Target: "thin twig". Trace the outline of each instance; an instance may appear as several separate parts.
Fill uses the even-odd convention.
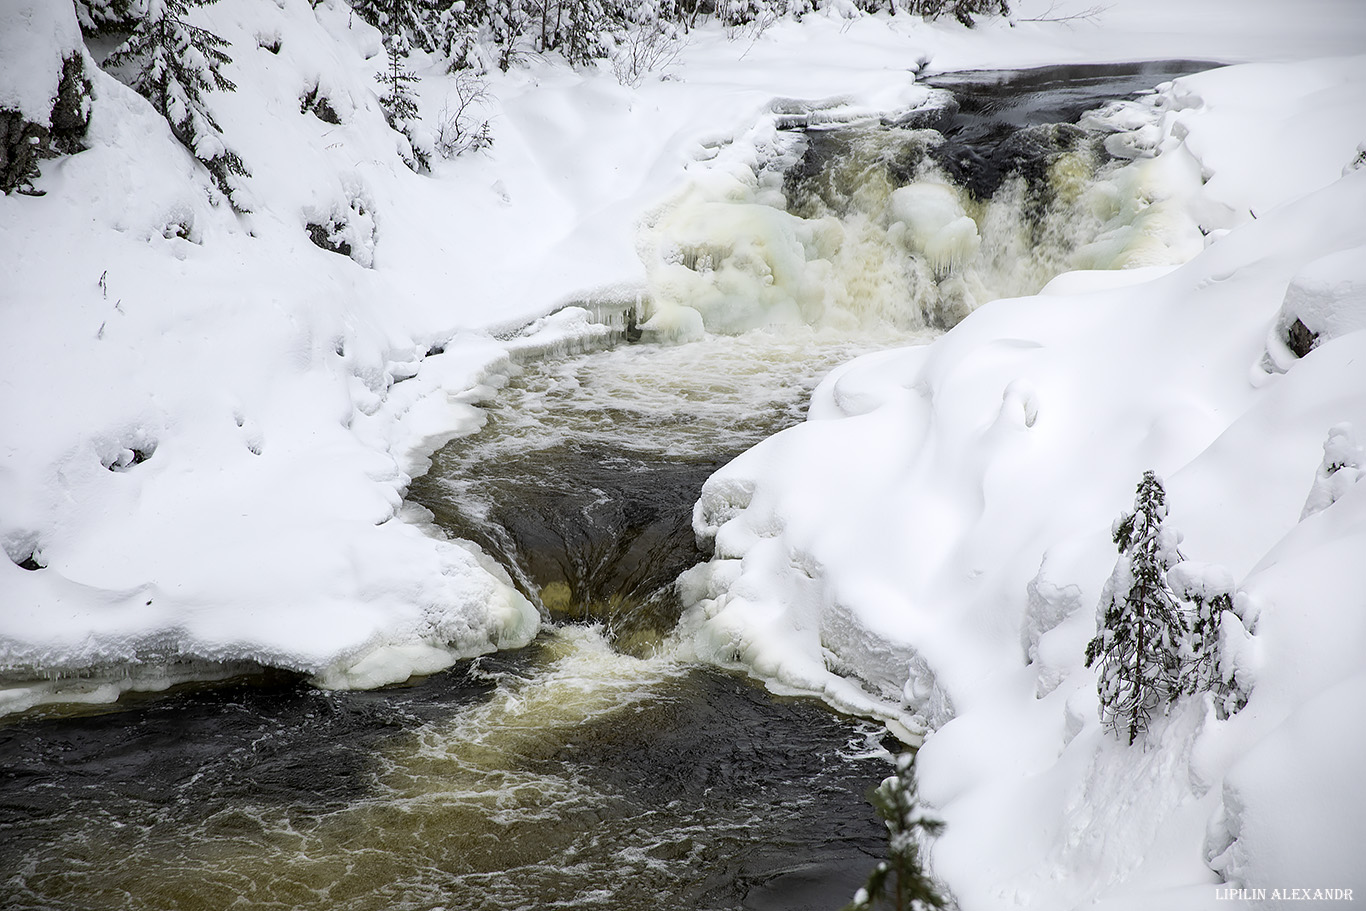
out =
[[[1047,10],[1040,16],[1020,18],[1015,19],[1016,22],[1036,22],[1067,23],[1079,21],[1093,21],[1110,9],[1111,5],[1094,5],[1076,13],[1064,15],[1053,15],[1058,3],[1052,2]]]

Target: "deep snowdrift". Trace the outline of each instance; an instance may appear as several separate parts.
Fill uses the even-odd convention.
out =
[[[1366,488],[1352,469],[1316,480],[1326,443],[1334,462],[1362,465],[1351,427],[1366,427],[1366,171],[1347,168],[1366,133],[1366,57],[1312,63],[1236,67],[1178,80],[1152,106],[1163,135],[1160,159],[1189,162],[1207,181],[1188,209],[1209,233],[1207,248],[1181,268],[1063,275],[1037,297],[989,303],[930,347],[867,356],[833,373],[814,394],[809,421],[755,447],[709,480],[694,516],[698,534],[714,542],[717,557],[685,578],[701,649],[723,660],[737,659],[779,686],[823,692],[837,704],[896,713],[910,726],[933,729],[917,760],[922,796],[949,824],[931,857],[964,907],[1215,906],[1214,882],[1258,888],[1361,888],[1366,791],[1353,772],[1366,754],[1366,726],[1354,705],[1366,676],[1362,554],[1366,549]],[[1132,750],[1101,731],[1093,671],[1081,667],[1101,590],[1116,557],[1107,529],[1148,467],[1166,479],[1172,519],[1188,557],[1224,566],[1237,581],[1238,608],[1253,634],[1227,646],[1252,697],[1243,711],[1221,722],[1208,703],[1191,698]],[[1303,360],[1286,350],[1285,331],[1297,318],[1318,337]]]

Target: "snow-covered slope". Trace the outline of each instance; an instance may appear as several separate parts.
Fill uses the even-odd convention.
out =
[[[1349,469],[1326,495],[1320,467],[1326,437],[1339,464],[1353,451],[1348,425],[1366,430],[1366,296],[1366,171],[1347,168],[1366,134],[1366,57],[1235,67],[1178,80],[1153,107],[1162,131],[1161,160],[1189,163],[1206,181],[1187,210],[1211,231],[1204,251],[1180,268],[1063,275],[1036,297],[987,304],[930,347],[871,355],[834,372],[814,394],[810,420],[757,446],[709,480],[694,517],[699,536],[715,541],[717,557],[685,579],[701,649],[725,661],[737,658],[779,686],[822,692],[840,706],[877,704],[930,733],[916,760],[922,796],[949,824],[932,851],[933,864],[965,908],[1215,907],[1215,883],[1263,888],[1366,888],[1360,861],[1366,793],[1353,772],[1366,756],[1366,726],[1354,706],[1366,669],[1360,553],[1366,553],[1366,488]],[[1102,587],[1116,558],[1108,529],[1149,467],[1166,479],[1172,518],[1188,557],[1225,566],[1238,581],[1238,611],[1253,634],[1226,646],[1252,696],[1242,712],[1220,721],[1208,701],[1190,698],[1134,749],[1101,732],[1094,672],[1082,666]],[[1303,360],[1285,350],[1284,332],[1297,317],[1319,335]],[[1300,519],[1312,487],[1318,510]]]

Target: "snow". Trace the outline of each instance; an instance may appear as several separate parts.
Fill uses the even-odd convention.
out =
[[[1366,755],[1366,727],[1351,706],[1360,693],[1363,503],[1350,431],[1366,414],[1366,336],[1358,330],[1360,245],[1366,236],[1366,180],[1342,167],[1360,140],[1366,58],[1232,68],[1180,79],[1162,94],[1160,156],[1204,173],[1203,187],[1166,216],[1221,227],[1184,267],[1065,275],[1039,296],[987,304],[931,346],[868,356],[834,372],[814,394],[809,421],[755,447],[711,478],[694,515],[698,538],[714,542],[714,559],[684,579],[699,650],[717,660],[738,660],[777,689],[822,693],[839,707],[869,702],[926,737],[916,760],[922,796],[948,824],[931,851],[932,865],[964,907],[1215,907],[1217,882],[1249,887],[1363,888],[1358,854],[1366,790],[1350,773]],[[1096,673],[1081,666],[1102,586],[1116,561],[1108,530],[1147,467],[1167,478],[1172,525],[1185,535],[1173,585],[1208,595],[1236,589],[1237,619],[1225,623],[1226,659],[1252,694],[1243,711],[1224,721],[1205,700],[1187,699],[1134,750],[1103,733],[1097,716]],[[1325,333],[1310,355],[1265,368],[1266,336],[1288,313],[1303,314]],[[1299,519],[1306,496],[1335,464],[1342,477]],[[1334,155],[1300,154],[1310,136],[1333,145]]]
[[[3,0],[0,4],[0,110],[18,111],[25,119],[43,126],[49,125],[51,110],[57,96],[64,59],[84,47],[73,9],[49,0]]]
[[[540,618],[497,565],[403,507],[402,493],[436,447],[483,424],[478,404],[497,392],[518,359],[589,344],[606,330],[590,317],[651,292],[680,306],[655,314],[664,336],[779,322],[855,322],[817,265],[833,239],[778,213],[754,168],[789,153],[776,128],[784,116],[843,123],[935,103],[916,75],[972,67],[1187,57],[1244,64],[1181,79],[1149,99],[1111,112],[1113,146],[1134,162],[1103,189],[1114,208],[1080,265],[1033,296],[980,307],[933,346],[874,354],[835,370],[814,395],[809,420],[746,453],[709,481],[694,518],[717,558],[681,581],[698,654],[746,667],[781,692],[817,692],[838,707],[884,719],[907,739],[926,738],[916,761],[922,797],[949,825],[929,856],[962,908],[1214,907],[1216,886],[1366,888],[1358,861],[1366,789],[1353,773],[1366,753],[1361,704],[1366,490],[1350,465],[1328,475],[1323,456],[1361,451],[1342,424],[1366,428],[1366,337],[1361,316],[1366,172],[1351,167],[1366,142],[1366,57],[1366,4],[1307,0],[1290,13],[1271,0],[1121,0],[1075,22],[1027,21],[1084,12],[1084,4],[1022,0],[1013,19],[978,26],[825,12],[747,32],[697,28],[674,66],[634,87],[546,60],[489,77],[494,148],[410,173],[376,103],[380,39],[338,0],[223,1],[194,10],[194,21],[230,40],[236,92],[207,98],[231,146],[250,167],[250,214],[236,215],[145,101],[96,68],[88,151],[43,163],[42,198],[0,197],[0,545],[2,712],[57,699],[100,700],[259,662],[306,672],[324,686],[378,686],[534,637]],[[1099,729],[1093,672],[1080,666],[1100,591],[1116,559],[1107,530],[1145,468],[1164,476],[1192,587],[1233,589],[1242,628],[1225,627],[1228,651],[1251,700],[1228,720],[1194,699],[1158,723],[1146,747],[1129,750]],[[46,122],[63,54],[81,44],[69,4],[0,2],[0,104]],[[662,251],[679,239],[716,242],[698,211],[719,204],[745,262],[730,285],[687,288]],[[905,239],[945,264],[964,260],[975,243],[954,198],[903,198]],[[419,58],[424,115],[435,118],[453,83]],[[1286,352],[1281,331],[1298,319],[1319,337],[1305,358]],[[787,264],[755,308],[753,264]],[[300,110],[313,90],[329,99],[340,125]],[[308,222],[352,248],[348,257],[312,245]]]
[[[1298,320],[1321,341],[1366,328],[1366,249],[1356,248],[1334,253],[1311,262],[1294,277],[1287,289],[1280,315],[1277,320],[1277,328],[1288,330],[1289,325]]]
[[[1324,456],[1301,514],[1301,520],[1322,511],[1346,495],[1348,491],[1365,473],[1362,466],[1366,461],[1366,453],[1360,445],[1356,444],[1352,425],[1344,422],[1330,428],[1327,440],[1323,444]]]

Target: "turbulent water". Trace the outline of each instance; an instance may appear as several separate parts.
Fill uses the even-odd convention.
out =
[[[696,547],[691,526],[692,505],[705,479],[728,460],[765,437],[802,419],[808,395],[824,372],[860,353],[925,336],[894,332],[856,333],[800,327],[710,337],[686,346],[639,345],[531,364],[487,407],[488,423],[477,436],[451,444],[435,455],[433,468],[413,485],[409,499],[432,510],[438,523],[451,534],[475,541],[502,562],[526,594],[556,620],[601,620],[614,643],[637,655],[659,648],[679,617],[671,584],[680,572],[705,557]]]
[[[319,909],[704,908],[836,907],[855,886],[883,840],[861,794],[886,766],[865,758],[871,733],[809,704],[772,701],[747,682],[662,659],[642,660],[615,653],[595,630],[576,626],[520,653],[491,658],[415,685],[369,693],[327,693],[284,678],[183,693],[77,723],[27,722],[0,731],[6,766],[0,781],[0,892],[6,908],[131,909],[315,908]]]
[[[802,419],[809,392],[828,369],[864,351],[922,342],[990,298],[1033,291],[1063,268],[1136,265],[1164,256],[1159,205],[1142,175],[1115,158],[1106,133],[1067,125],[1107,96],[1132,91],[1195,65],[940,78],[958,100],[916,121],[780,134],[763,160],[669,202],[643,228],[651,292],[631,330],[646,341],[579,356],[553,356],[525,365],[488,406],[485,428],[444,448],[408,494],[446,533],[474,541],[501,563],[548,621],[533,647],[465,663],[442,675],[374,692],[324,692],[283,674],[133,698],[98,715],[27,717],[0,726],[0,907],[22,909],[196,909],[835,908],[847,901],[885,848],[885,832],[862,795],[888,771],[878,728],[834,715],[811,701],[777,700],[743,678],[696,664],[674,632],[680,609],[671,582],[700,559],[689,518],[703,480],[749,445]]]
[[[427,680],[375,692],[322,692],[287,676],[146,698],[101,716],[26,721],[0,730],[0,870],[0,905],[17,908],[219,909],[229,907],[347,909],[830,909],[846,903],[885,849],[885,830],[863,797],[888,771],[880,727],[841,717],[810,701],[776,700],[750,680],[696,664],[670,634],[678,616],[671,580],[699,559],[690,524],[691,506],[706,476],[743,449],[802,418],[811,388],[829,368],[865,350],[921,337],[798,329],[713,337],[692,346],[639,345],[530,363],[488,406],[485,429],[444,449],[410,493],[448,532],[473,539],[504,563],[552,621],[532,648],[484,658]]]
[[[1125,68],[1075,67],[1007,74],[940,76],[941,93],[925,107],[885,122],[752,137],[753,152],[734,153],[703,180],[696,181],[647,219],[642,240],[651,293],[643,329],[667,338],[697,338],[704,330],[736,332],[760,326],[816,325],[849,330],[890,326],[905,330],[947,330],[986,301],[1034,293],[1060,271],[1175,264],[1188,258],[1194,225],[1183,231],[1171,214],[1164,174],[1131,159],[1149,156],[1153,148],[1115,140],[1146,115],[1135,108],[1094,112],[1081,127],[1070,120],[1099,105],[1110,88],[1121,94],[1199,65],[1179,62]]]

